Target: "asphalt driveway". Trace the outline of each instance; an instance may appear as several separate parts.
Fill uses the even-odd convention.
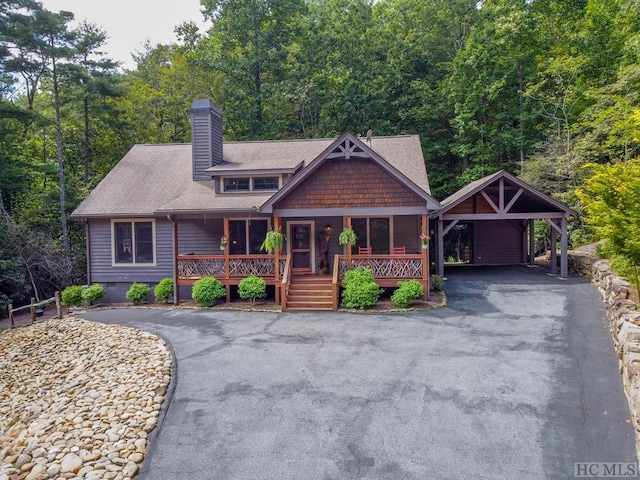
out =
[[[142,478],[157,480],[345,479],[573,479],[575,462],[636,462],[633,434],[614,352],[595,287],[575,277],[564,281],[547,275],[542,268],[516,268],[468,269],[448,273],[447,290],[449,307],[405,314],[275,313],[133,309],[94,311],[83,316],[89,320],[130,325],[160,334],[171,343],[177,362],[175,391],[166,416],[146,458]]]

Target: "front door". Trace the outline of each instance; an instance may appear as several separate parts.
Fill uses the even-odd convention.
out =
[[[313,224],[310,222],[297,221],[289,223],[290,229],[289,235],[290,243],[290,254],[292,257],[292,270],[298,273],[308,273],[312,271],[313,267],[312,263],[313,255],[313,244],[312,240],[313,236]]]

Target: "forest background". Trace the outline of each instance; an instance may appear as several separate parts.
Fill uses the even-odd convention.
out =
[[[6,303],[23,304],[29,297],[46,298],[54,291],[86,280],[85,228],[82,222],[69,218],[69,214],[135,143],[190,142],[189,107],[193,99],[210,99],[223,110],[225,140],[239,140],[335,137],[347,131],[363,135],[371,128],[375,135],[420,134],[434,197],[441,200],[471,181],[504,168],[584,214],[571,225],[573,246],[599,238],[610,239],[608,252],[624,272],[640,264],[640,185],[637,155],[640,141],[640,2],[633,0],[200,0],[209,29],[202,33],[192,22],[176,26],[177,44],[147,45],[133,56],[137,67],[125,71],[101,52],[109,33],[90,23],[73,24],[73,12],[50,12],[35,0],[0,0],[0,313]],[[538,226],[539,251],[549,247],[544,224]]]

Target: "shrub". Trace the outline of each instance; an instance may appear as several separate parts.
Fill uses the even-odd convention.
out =
[[[155,288],[154,293],[156,300],[160,300],[164,303],[167,304],[169,300],[174,294],[174,283],[172,278],[163,278],[158,284]]]
[[[135,282],[126,293],[126,298],[130,301],[135,305],[140,305],[146,302],[148,296],[150,292],[150,288],[147,284]]]
[[[89,305],[97,303],[105,296],[105,290],[102,284],[96,283],[98,284],[93,284],[83,289],[81,294],[82,296],[82,300],[89,303]]]
[[[443,292],[445,287],[444,282],[444,278],[440,275],[437,274],[432,276],[432,279],[431,286],[434,291]]]
[[[399,308],[405,308],[413,303],[424,294],[424,287],[416,280],[411,280],[407,281],[402,281],[398,282],[398,287],[391,297],[392,302]]]
[[[252,274],[251,276],[245,278],[240,281],[238,287],[238,294],[243,299],[250,299],[252,306],[257,298],[266,298],[266,284],[265,280]]]
[[[61,293],[61,301],[62,305],[67,306],[81,306],[83,303],[83,286],[77,285],[73,285],[64,289]]]
[[[217,279],[213,277],[203,277],[195,282],[192,289],[192,298],[202,307],[210,307],[214,305],[216,300],[225,296],[226,294],[226,290],[223,284]]]
[[[342,306],[346,308],[354,308],[363,309],[369,306],[375,305],[383,291],[375,282],[373,275],[370,268],[358,267],[358,268],[347,271],[343,280]]]

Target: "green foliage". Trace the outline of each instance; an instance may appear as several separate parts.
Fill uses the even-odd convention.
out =
[[[340,245],[356,245],[357,237],[354,231],[351,227],[344,227],[339,236],[338,240]]]
[[[346,272],[342,284],[343,288],[342,295],[342,306],[346,308],[356,308],[362,310],[369,306],[375,305],[383,291],[376,283],[370,268],[359,267]]]
[[[592,164],[587,166],[590,174],[586,181],[585,186],[576,192],[580,200],[584,216],[585,224],[594,230],[596,238],[605,240],[605,249],[612,257],[617,256],[624,257],[633,268],[633,278],[637,288],[640,288],[640,282],[638,271],[640,263],[640,191],[640,158],[626,162],[605,166]]]
[[[440,275],[436,274],[431,277],[431,286],[434,291],[440,292],[444,292],[445,286],[444,278]]]
[[[61,293],[61,301],[62,305],[67,306],[81,306],[83,303],[83,291],[84,287],[80,285],[73,285],[65,288]]]
[[[172,278],[164,278],[157,284],[154,290],[154,295],[157,300],[161,300],[163,303],[167,304],[169,300],[174,294],[174,283]]]
[[[202,307],[210,307],[214,305],[217,299],[224,297],[226,294],[226,288],[219,280],[213,277],[204,277],[194,282],[192,289],[192,298]]]
[[[407,281],[402,281],[398,282],[398,287],[394,292],[391,297],[392,302],[399,308],[405,308],[413,304],[418,299],[424,295],[424,287],[416,280],[411,280]]]
[[[91,305],[98,303],[105,295],[105,287],[101,284],[98,283],[90,285],[82,290],[82,300],[89,303]]]
[[[238,287],[238,294],[243,299],[249,299],[253,305],[257,298],[266,298],[266,284],[265,280],[252,274],[251,276],[245,278],[240,281]]]
[[[135,305],[141,305],[147,301],[148,296],[150,292],[150,288],[147,284],[135,282],[125,294],[126,298]]]
[[[282,250],[284,243],[286,239],[285,235],[279,231],[272,229],[267,232],[264,240],[260,248],[262,252],[263,251],[267,251],[268,253],[272,253],[278,250],[278,251]]]

